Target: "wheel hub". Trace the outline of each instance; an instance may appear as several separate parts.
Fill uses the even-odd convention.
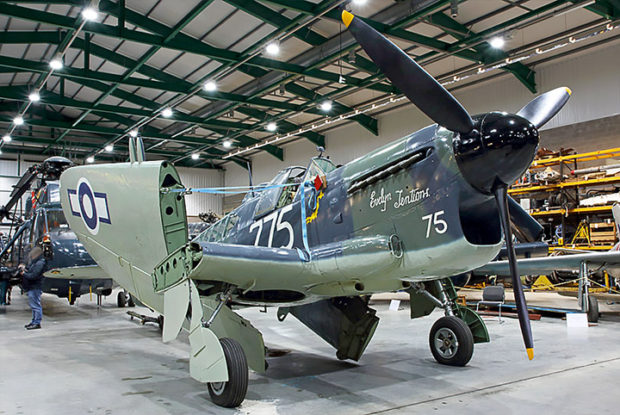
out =
[[[225,388],[226,382],[215,382],[209,384],[213,393],[218,396],[222,394],[223,393]]]
[[[459,345],[456,335],[451,329],[443,327],[439,329],[435,334],[434,338],[437,351],[442,357],[447,359],[451,358],[456,355]]]

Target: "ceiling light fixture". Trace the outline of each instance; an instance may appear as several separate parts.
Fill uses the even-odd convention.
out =
[[[271,132],[276,131],[277,127],[277,124],[275,122],[271,122],[266,125],[266,129]]]
[[[216,91],[217,89],[217,85],[215,81],[211,80],[204,84],[204,90],[210,92]]]
[[[98,15],[97,11],[95,9],[91,7],[87,7],[81,13],[83,18],[88,21],[93,21],[97,19]]]
[[[266,46],[265,50],[268,54],[272,55],[276,55],[279,54],[280,50],[279,42],[275,41]]]
[[[129,134],[131,137],[136,138],[138,135],[138,130],[136,129],[134,129],[130,131]]]
[[[52,70],[58,70],[62,68],[63,66],[63,65],[62,61],[58,58],[54,58],[49,62],[49,66],[50,66]]]
[[[14,118],[13,122],[16,126],[20,126],[24,124],[24,120],[22,116],[18,116]]]
[[[330,101],[325,101],[320,105],[320,109],[323,111],[327,112],[331,110],[332,108],[332,102]]]
[[[7,134],[3,136],[3,141],[8,143],[8,142],[12,141],[12,139],[10,135]]]
[[[94,156],[89,156],[86,160],[87,163],[93,163],[95,160]]]
[[[195,160],[199,159],[199,154],[197,153],[193,153],[191,156],[192,159]]]
[[[232,142],[229,140],[227,140],[222,143],[223,147],[228,148],[232,147]]]
[[[499,36],[492,38],[489,42],[492,47],[496,49],[500,49],[504,46],[505,42],[504,38],[500,36]]]
[[[35,91],[31,93],[30,92],[29,99],[32,102],[36,102],[40,101],[40,94],[37,92]]]
[[[173,114],[173,110],[170,108],[165,108],[161,113],[163,117],[170,118]]]
[[[115,147],[111,144],[109,144],[105,146],[105,151],[108,152],[112,152],[114,148]]]

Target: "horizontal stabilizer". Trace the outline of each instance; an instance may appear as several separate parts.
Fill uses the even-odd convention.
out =
[[[108,279],[112,278],[98,265],[89,265],[87,266],[82,266],[59,268],[54,268],[44,273],[45,278],[62,279],[82,280],[99,279]]]

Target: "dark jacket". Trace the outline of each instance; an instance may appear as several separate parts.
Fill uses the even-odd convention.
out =
[[[42,287],[43,274],[45,270],[46,264],[46,260],[42,255],[39,258],[30,263],[24,272],[23,277],[22,283],[22,287],[24,291],[28,291],[34,289],[41,289]]]

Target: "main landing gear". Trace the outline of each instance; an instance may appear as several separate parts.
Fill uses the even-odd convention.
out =
[[[209,394],[213,403],[223,407],[233,408],[239,406],[245,398],[247,392],[249,373],[247,359],[239,342],[230,338],[222,338],[220,341],[226,360],[229,381],[225,382],[215,382],[207,384]]]
[[[412,318],[430,314],[435,307],[443,308],[445,316],[436,321],[432,327],[429,336],[429,345],[433,356],[439,363],[452,366],[465,366],[470,360],[473,354],[474,343],[489,341],[488,333],[484,324],[478,315],[467,308],[456,304],[456,292],[450,280],[446,279],[423,283],[414,283],[409,291],[411,296]]]
[[[126,290],[122,290],[118,292],[117,297],[117,305],[120,309],[121,308],[125,307],[126,305],[130,307],[134,307],[135,305],[134,301],[130,293],[129,294]]]

